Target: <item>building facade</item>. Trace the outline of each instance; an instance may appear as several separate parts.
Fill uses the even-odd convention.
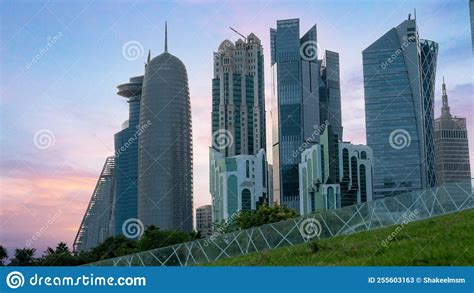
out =
[[[124,124],[121,131],[117,132],[114,136],[115,156],[115,164],[116,168],[115,173],[115,208],[115,235],[122,234],[122,226],[124,222],[131,218],[137,218],[137,201],[138,179],[138,141],[140,132],[139,124],[140,102],[143,80],[143,76],[131,77],[129,82],[118,86],[118,95],[128,99],[129,109],[129,118]]]
[[[317,30],[315,25],[300,38],[299,19],[277,20],[277,27],[270,30],[271,58],[274,100],[277,104],[272,111],[273,129],[273,152],[274,196],[276,201],[291,208],[299,209],[299,165],[301,158],[301,152],[319,142],[319,127],[325,123],[331,124],[338,136],[342,139],[339,74],[339,58],[338,53],[327,51],[323,60],[318,60]]]
[[[427,188],[435,185],[434,132],[434,85],[438,45],[434,42],[420,39],[415,20],[410,17],[395,28],[393,28],[363,51],[363,62],[367,145],[372,148],[374,157],[374,198],[378,198],[405,192]]]
[[[259,204],[268,204],[269,200],[268,183],[268,166],[266,158],[265,104],[264,91],[264,62],[263,49],[259,38],[252,33],[243,39],[239,39],[234,43],[228,40],[223,41],[219,46],[218,51],[214,53],[214,77],[212,81],[212,146],[210,150],[210,191],[213,202],[213,221],[218,222],[226,221],[240,210],[247,210],[256,209]]]
[[[227,157],[210,147],[210,191],[212,196],[213,218],[214,222],[219,223],[227,220],[237,215],[239,211],[254,210],[260,205],[268,204],[268,193],[267,188],[268,184],[267,163],[265,152],[262,148],[257,155],[242,155]]]
[[[320,137],[320,143],[316,144],[305,150],[302,154],[299,166],[300,186],[300,206],[299,210],[301,215],[306,215],[319,211],[344,207],[365,202],[372,201],[373,195],[373,157],[372,150],[367,145],[356,145],[346,142],[342,142],[338,140],[338,136],[332,132],[331,126],[328,126],[323,132]]]
[[[203,205],[205,206],[198,207],[196,210],[196,230],[200,233],[202,237],[208,237],[212,235],[212,205]]]
[[[193,230],[193,170],[191,108],[187,72],[185,66],[181,60],[168,52],[167,45],[167,37],[165,32],[165,49],[163,53],[148,62],[143,80],[140,110],[140,127],[147,129],[140,134],[138,149],[138,217],[145,226],[154,225],[164,230],[177,230],[189,232]]]
[[[442,94],[442,103],[441,116],[435,120],[435,131],[434,135],[435,139],[436,161],[436,174],[438,186],[450,182],[469,181],[471,178],[469,152],[468,135],[466,122],[466,118],[452,116],[450,110],[446,88],[443,77]]]
[[[114,157],[108,157],[105,162],[83,218],[75,238],[73,246],[73,251],[83,251],[92,249],[101,243],[110,236],[113,236],[114,222],[114,208],[115,170]]]
[[[214,52],[214,77],[212,81],[212,122],[213,146],[227,157],[243,154],[256,154],[262,149],[266,149],[264,78],[264,65],[263,48],[258,37],[251,33],[245,40],[239,39],[234,43],[225,39],[220,45],[217,52]],[[217,141],[224,131],[230,143],[222,144]]]

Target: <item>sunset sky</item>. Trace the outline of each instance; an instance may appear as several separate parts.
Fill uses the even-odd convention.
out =
[[[233,27],[245,35],[253,32],[261,39],[265,52],[265,73],[268,146],[270,142],[271,81],[269,47],[269,29],[276,26],[277,19],[300,18],[301,34],[317,23],[318,43],[321,48],[339,52],[340,56],[344,140],[365,144],[364,100],[361,52],[383,34],[406,19],[416,9],[420,37],[439,42],[439,50],[436,83],[436,117],[440,114],[441,80],[445,76],[452,114],[467,117],[470,137],[471,165],[474,161],[473,112],[473,61],[470,35],[468,1],[363,1],[211,1],[199,0],[177,1],[65,1],[0,1],[0,69],[1,121],[0,142],[1,146],[0,169],[0,244],[8,248],[25,247],[33,235],[42,232],[31,246],[38,249],[37,257],[48,247],[64,241],[71,246],[106,157],[113,154],[113,136],[128,117],[128,103],[116,93],[116,86],[127,81],[132,76],[143,75],[148,48],[154,57],[163,52],[164,22],[168,21],[169,51],[181,59],[187,67],[191,97],[194,141],[194,208],[211,202],[208,186],[208,150],[211,134],[210,114],[211,106],[212,55],[224,39],[236,40],[238,36],[227,27]],[[137,41],[143,48],[136,61],[123,58],[122,49],[129,41]],[[35,142],[35,135],[46,134],[45,146]]]

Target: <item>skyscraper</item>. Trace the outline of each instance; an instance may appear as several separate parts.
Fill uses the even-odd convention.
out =
[[[323,122],[327,121],[331,128],[334,134],[336,134],[339,140],[343,140],[343,133],[341,109],[340,77],[339,60],[339,55],[338,53],[326,50],[324,57],[321,63],[321,76],[322,82],[320,85],[320,103],[319,101],[320,109],[320,121]]]
[[[264,61],[263,50],[260,39],[252,33],[243,39],[239,39],[234,43],[226,39],[218,46],[218,51],[214,53],[214,77],[212,81],[212,144],[210,151],[210,190],[213,200],[213,220],[217,222],[226,220],[241,210],[255,209],[259,205],[268,203],[268,178],[266,154],[265,108],[264,87]]]
[[[434,115],[434,85],[438,44],[432,41],[419,39],[416,20],[409,18],[382,36],[363,51],[363,63],[367,145],[373,149],[374,161],[374,198],[435,186],[433,125]]]
[[[257,154],[260,149],[266,149],[265,114],[264,81],[264,66],[263,49],[259,38],[252,33],[244,40],[239,39],[234,43],[225,39],[219,46],[218,51],[214,53],[214,77],[212,81],[212,125],[213,145],[219,144],[215,139],[220,139],[223,134],[231,140],[219,150],[224,156],[233,156],[242,154],[249,155]]]
[[[73,247],[74,251],[79,251],[88,250],[100,244],[108,237],[113,235],[113,228],[114,224],[113,209],[115,178],[115,172],[114,157],[108,157],[105,162],[94,190],[74,241]]]
[[[271,62],[273,73],[273,92],[276,97],[277,105],[272,112],[274,126],[273,135],[273,154],[274,196],[276,201],[295,209],[299,209],[299,174],[298,165],[304,150],[319,142],[319,128],[324,124],[331,124],[336,134],[342,139],[339,74],[339,55],[334,52],[326,51],[324,60],[318,60],[317,30],[315,25],[300,38],[299,19],[277,20],[277,29],[270,29],[271,55]]]
[[[154,225],[162,229],[171,230],[191,231],[193,227],[193,168],[192,145],[191,111],[187,72],[182,61],[168,52],[167,43],[167,34],[165,31],[165,48],[163,53],[148,62],[143,80],[140,110],[140,127],[149,126],[140,134],[138,153],[139,157],[138,178],[138,217],[145,225]]]
[[[140,102],[143,80],[143,76],[131,77],[129,82],[118,86],[118,95],[128,99],[129,107],[129,119],[124,122],[123,129],[115,134],[114,138],[115,146],[115,162],[116,170],[114,210],[115,212],[115,235],[122,234],[122,226],[125,221],[132,218],[137,218],[137,201],[138,179],[138,141],[140,132],[139,124]]]
[[[470,168],[469,152],[468,135],[466,123],[466,118],[457,117],[453,117],[450,112],[450,108],[448,102],[448,97],[443,77],[442,94],[442,103],[441,116],[435,120],[435,130],[434,135],[435,139],[436,159],[436,170],[437,184],[439,185],[450,182],[468,181],[471,177]]]

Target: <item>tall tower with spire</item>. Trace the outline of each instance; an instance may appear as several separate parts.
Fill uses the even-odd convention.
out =
[[[450,182],[457,182],[462,181],[469,182],[471,177],[470,168],[469,152],[468,135],[466,122],[466,118],[452,116],[450,110],[445,82],[443,76],[442,93],[442,101],[441,116],[435,120],[435,129],[434,133],[435,143],[436,171],[437,183],[439,185]]]
[[[165,23],[165,31],[164,52],[150,60],[146,66],[143,81],[140,112],[140,128],[147,128],[140,134],[138,150],[138,217],[145,226],[154,225],[164,230],[193,231],[193,167],[192,142],[191,111],[187,72],[185,66],[181,60],[168,52],[167,27]]]
[[[450,109],[448,103],[448,96],[447,94],[445,81],[443,75],[442,93],[442,100],[441,117],[442,117],[446,119],[451,119]]]

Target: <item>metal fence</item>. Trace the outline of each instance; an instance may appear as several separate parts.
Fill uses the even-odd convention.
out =
[[[220,235],[216,234],[208,238],[110,259],[88,264],[92,266],[185,266],[216,261],[224,258],[241,256],[249,253],[274,249],[280,247],[296,245],[316,239],[326,238],[386,227],[414,220],[419,220],[454,212],[474,208],[474,199],[470,181],[456,183],[450,183],[439,187],[402,194],[344,208],[319,212],[311,215]]]

